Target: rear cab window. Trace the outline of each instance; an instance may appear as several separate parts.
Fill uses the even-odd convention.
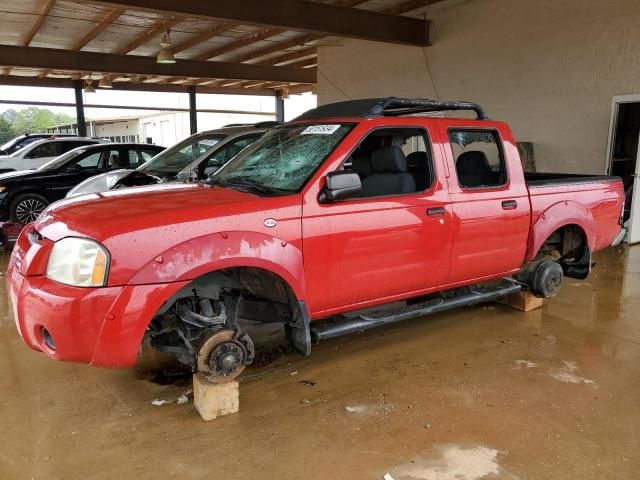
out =
[[[500,137],[495,130],[472,129],[459,129],[455,128],[449,130],[449,138],[459,184],[462,189],[485,189],[501,187],[506,185],[508,179],[506,165]]]

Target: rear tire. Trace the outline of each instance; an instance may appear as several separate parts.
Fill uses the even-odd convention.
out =
[[[18,196],[10,203],[10,217],[12,221],[16,221],[25,224],[35,221],[40,214],[50,203],[47,199],[40,195],[33,193],[27,193]]]
[[[533,273],[531,284],[532,293],[537,297],[542,298],[551,298],[557,295],[560,290],[563,278],[563,270],[560,264],[551,260],[544,260],[538,265]]]

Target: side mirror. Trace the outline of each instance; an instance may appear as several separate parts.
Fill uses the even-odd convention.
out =
[[[326,178],[326,187],[320,195],[320,202],[331,202],[358,195],[362,193],[362,186],[360,178],[357,173],[340,171],[329,173]]]

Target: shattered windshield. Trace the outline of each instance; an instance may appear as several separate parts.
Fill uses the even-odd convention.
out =
[[[157,173],[176,174],[205,152],[227,137],[227,135],[216,133],[217,134],[202,134],[190,137],[170,148],[162,152],[145,164],[138,168],[138,170],[152,175]]]
[[[224,185],[266,194],[276,194],[296,192],[301,188],[353,127],[353,124],[305,124],[276,128],[266,133],[263,137],[240,153],[211,178],[211,183]]]

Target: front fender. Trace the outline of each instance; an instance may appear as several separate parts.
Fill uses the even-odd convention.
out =
[[[243,231],[210,234],[195,238],[173,247],[159,255],[148,263],[127,282],[133,285],[176,282],[192,280],[212,271],[235,267],[248,267],[263,268],[279,276],[288,283],[299,300],[306,300],[302,250],[295,245],[275,237],[260,233]]]
[[[558,229],[571,225],[575,225],[579,227],[584,231],[590,251],[593,251],[595,245],[596,237],[594,230],[594,219],[592,213],[583,205],[577,202],[571,201],[562,201],[551,206],[541,214],[532,226],[526,259],[527,262],[534,260],[540,249],[546,240]]]

